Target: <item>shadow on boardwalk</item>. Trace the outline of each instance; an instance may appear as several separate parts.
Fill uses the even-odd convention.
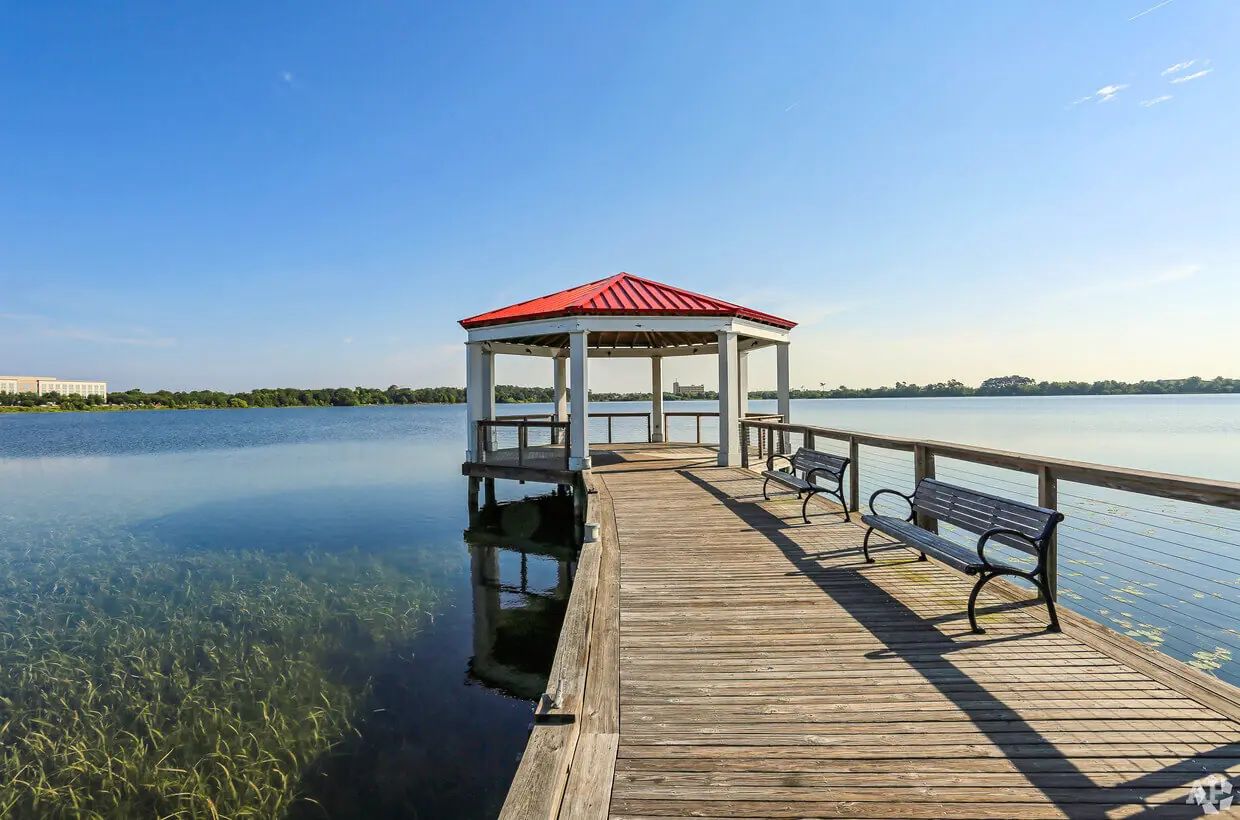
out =
[[[1184,805],[1183,799],[1194,780],[1231,764],[1240,754],[1240,741],[1222,745],[1202,755],[1172,759],[1152,737],[1148,750],[1138,756],[1123,750],[1089,752],[1090,756],[1161,757],[1162,763],[1148,762],[1155,770],[1120,783],[1099,784],[1001,697],[952,661],[952,654],[1004,642],[1018,648],[1022,640],[1043,634],[1035,625],[1027,632],[994,637],[946,634],[939,626],[959,620],[967,631],[965,612],[925,619],[875,582],[893,562],[865,565],[859,552],[861,529],[846,523],[791,524],[762,506],[760,493],[735,497],[724,487],[745,480],[740,473],[683,467],[676,472],[719,500],[747,526],[770,541],[791,564],[792,574],[806,577],[885,647],[865,654],[867,661],[903,661],[960,711],[1049,802],[1068,816],[1101,816],[1115,806],[1126,806],[1125,816],[1202,816],[1200,807]],[[858,547],[810,553],[793,535],[808,529],[839,526],[856,529]],[[979,612],[1012,612],[1038,602],[1001,602]],[[968,761],[961,761],[962,786],[968,785]],[[1022,681],[1032,694],[1039,690],[1039,680]],[[872,679],[877,682],[888,666],[876,666]],[[1082,719],[1081,734],[1090,733],[1090,720]],[[854,551],[856,563],[839,564]],[[1099,689],[1098,699],[1106,699],[1106,689]],[[1148,800],[1159,791],[1158,804]]]

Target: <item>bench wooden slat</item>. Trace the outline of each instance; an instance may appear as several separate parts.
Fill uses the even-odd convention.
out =
[[[805,502],[802,506],[802,518],[809,524],[809,519],[806,511],[811,497],[819,493],[825,493],[838,499],[843,510],[845,521],[849,520],[849,512],[843,489],[843,477],[850,463],[849,458],[801,447],[790,457],[773,453],[768,460],[768,468],[762,474],[768,482],[774,481],[805,494]],[[777,458],[787,460],[788,470],[774,470],[774,463]],[[835,483],[834,487],[818,484],[821,477]],[[762,489],[766,497],[766,482]]]
[[[918,485],[912,502],[915,510],[940,522],[958,527],[979,535],[992,528],[999,527],[1015,530],[1036,540],[1042,537],[1059,515],[1056,511],[971,490],[931,479],[923,479]],[[1038,549],[1024,539],[999,534],[993,540],[1036,556]]]
[[[869,554],[869,538],[872,532],[878,531],[964,572],[979,576],[969,598],[968,613],[972,629],[979,633],[975,612],[977,595],[988,580],[1001,575],[1016,575],[1037,584],[1046,602],[1053,631],[1059,628],[1052,594],[1047,585],[1047,551],[1054,528],[1063,517],[1057,511],[966,489],[925,477],[918,484],[912,497],[908,497],[912,512],[908,520],[877,514],[871,499],[871,514],[861,516],[869,527],[862,547],[868,562],[873,560]],[[950,540],[915,523],[926,518],[982,536],[974,548]],[[1038,561],[1034,567],[1020,567],[1000,561],[993,547],[1009,547],[1034,556]],[[1010,531],[986,535],[997,529]]]

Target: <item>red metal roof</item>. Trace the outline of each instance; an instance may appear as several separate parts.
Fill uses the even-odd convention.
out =
[[[460,325],[467,329],[531,320],[569,316],[599,315],[732,316],[787,329],[795,327],[795,322],[731,303],[622,272],[603,279],[461,320]]]

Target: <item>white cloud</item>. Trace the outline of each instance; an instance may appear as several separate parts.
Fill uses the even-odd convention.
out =
[[[1188,82],[1205,76],[1213,71],[1213,68],[1207,68],[1187,75],[1176,77],[1170,81],[1174,84],[1178,84]]]
[[[1082,295],[1136,291],[1184,281],[1196,275],[1201,269],[1201,265],[1191,264],[1170,268],[1151,274],[1145,274],[1123,279],[1106,280],[1084,285],[1068,292],[1073,295]]]
[[[1172,65],[1163,70],[1160,75],[1165,76],[1177,73],[1187,69],[1197,63],[1197,59],[1193,59]]]
[[[1129,87],[1127,84],[1109,84],[1099,89],[1093,93],[1075,100],[1072,104],[1077,105],[1093,100],[1100,103],[1110,101],[1120,92]]]
[[[1157,97],[1141,101],[1140,104],[1144,107],[1149,108],[1155,106],[1172,99],[1172,95],[1162,95]]]
[[[281,80],[285,83],[292,86],[295,82],[295,75],[290,71],[286,70],[281,72]]]
[[[123,345],[145,347],[169,347],[176,344],[176,339],[170,337],[156,336],[143,329],[134,329],[120,332],[87,327],[57,324],[48,317],[34,314],[0,313],[0,320],[23,324],[25,331],[46,338],[56,338],[100,344]]]
[[[354,341],[353,337],[349,336],[342,339],[342,343],[347,345],[353,343]]]

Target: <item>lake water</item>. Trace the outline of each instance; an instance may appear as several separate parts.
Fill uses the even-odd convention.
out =
[[[366,818],[492,817],[499,809],[526,739],[533,697],[543,690],[573,567],[564,532],[547,533],[545,524],[568,522],[568,515],[531,506],[505,509],[503,518],[520,550],[492,528],[466,543],[466,485],[460,474],[463,420],[461,407],[410,407],[0,415],[0,723],[18,718],[2,739],[21,761],[43,769],[59,795],[36,806],[22,801],[3,816],[45,817],[70,801],[72,747],[86,748],[88,774],[75,780],[79,798],[120,782],[146,783],[159,758],[174,752],[155,773],[165,797],[155,801],[135,787],[126,801],[104,806],[112,817],[155,817],[185,807],[205,815],[208,795],[225,815],[238,806],[257,807],[259,816]],[[30,793],[4,774],[0,806]],[[535,489],[501,481],[501,499]],[[299,788],[307,799],[291,806],[280,802]]]
[[[460,475],[465,411],[459,406],[398,407],[0,415],[0,740],[9,756],[0,794],[9,816],[45,817],[74,800],[144,782],[109,810],[115,816],[154,816],[154,808],[208,814],[206,805],[259,807],[261,817],[493,817],[506,792],[552,652],[574,564],[563,534],[546,526],[566,517],[540,502],[495,509],[467,541],[466,484]],[[1230,680],[1238,679],[1230,653],[1240,640],[1240,523],[1233,515],[1071,485],[1060,490],[1068,519],[1061,542],[1063,602]],[[792,407],[795,421],[1238,480],[1240,476],[1240,396],[798,401]],[[1024,476],[944,461],[939,476],[1015,495],[1032,492]],[[897,453],[865,449],[861,457],[863,493],[908,481],[912,473]],[[23,778],[46,778],[40,804],[12,770],[28,763]],[[541,488],[498,481],[501,499],[512,500]],[[645,437],[642,428],[616,421],[617,437]],[[668,410],[713,409],[711,402],[676,402]],[[693,435],[692,421],[675,419],[674,437]],[[642,405],[593,405],[592,410],[647,409]],[[500,413],[538,412],[542,407],[500,407]]]

